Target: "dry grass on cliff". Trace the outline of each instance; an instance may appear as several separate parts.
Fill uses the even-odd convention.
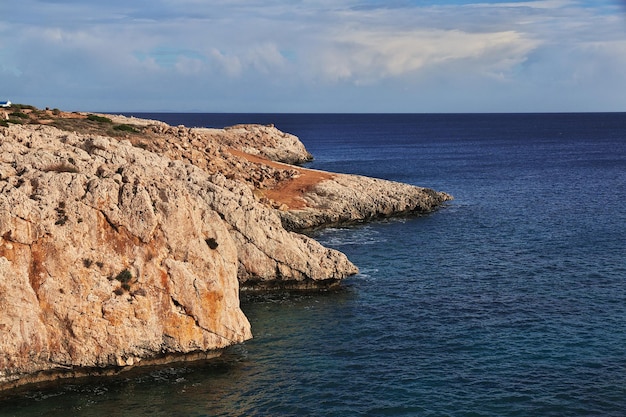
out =
[[[4,126],[11,124],[42,124],[54,126],[62,130],[86,134],[93,134],[106,135],[114,137],[143,136],[141,128],[127,124],[114,123],[111,119],[99,115],[74,112],[65,112],[58,109],[49,109],[41,110],[31,105],[13,104],[11,108],[3,110],[2,121]]]

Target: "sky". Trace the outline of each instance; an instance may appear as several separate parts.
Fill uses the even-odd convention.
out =
[[[626,0],[530,0],[526,1],[456,0],[119,0],[0,0],[0,100],[73,111],[132,112],[241,112],[346,113],[569,112],[626,111]]]

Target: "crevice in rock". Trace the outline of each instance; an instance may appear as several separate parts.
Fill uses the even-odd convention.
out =
[[[174,305],[175,306],[178,308],[180,314],[189,315],[183,304],[176,300],[172,294],[170,294],[170,299]]]
[[[212,334],[229,342],[230,343],[235,343],[236,341],[220,334],[216,332],[201,325],[198,318],[187,310],[185,306],[177,300],[175,299],[173,295],[169,295],[172,302],[179,310],[180,314],[183,314],[193,319],[196,326],[205,332]]]
[[[111,220],[103,210],[98,210],[103,216],[106,221],[109,225],[115,232],[119,233],[119,229],[117,225],[112,222]]]

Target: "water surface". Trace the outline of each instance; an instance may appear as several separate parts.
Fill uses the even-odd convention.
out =
[[[626,196],[626,114],[423,115],[285,115],[171,114],[147,116],[176,124],[219,127],[244,122],[275,123],[278,128],[298,135],[315,157],[312,168],[374,176],[421,185],[452,193],[456,199],[445,208],[429,216],[388,220],[354,227],[326,229],[315,236],[323,243],[345,252],[362,272],[347,281],[343,291],[311,295],[277,294],[245,302],[241,305],[251,322],[255,339],[232,349],[218,362],[154,369],[132,377],[61,384],[49,389],[36,389],[0,402],[0,415],[41,416],[238,416],[621,416],[626,408]]]

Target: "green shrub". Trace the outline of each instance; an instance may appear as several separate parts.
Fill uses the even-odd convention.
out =
[[[21,104],[12,103],[11,106],[11,107],[16,109],[18,110],[22,109],[37,110],[37,108],[36,107],[31,105]]]
[[[112,121],[110,118],[93,114],[89,114],[87,117],[87,120],[93,121],[101,123],[112,123]]]
[[[128,282],[132,279],[132,275],[130,271],[127,269],[125,269],[119,273],[115,278],[115,279],[123,284],[128,284]]]
[[[15,117],[23,119],[29,119],[29,116],[26,114],[22,112],[16,111],[13,112],[8,115],[14,117]]]
[[[132,274],[128,269],[125,269],[119,273],[114,279],[120,282],[120,287],[116,288],[113,292],[117,295],[121,295],[125,292],[129,292],[131,290],[131,286]]]
[[[137,133],[138,132],[135,127],[132,126],[127,124],[121,124],[114,127],[114,130],[120,131],[133,133]]]

